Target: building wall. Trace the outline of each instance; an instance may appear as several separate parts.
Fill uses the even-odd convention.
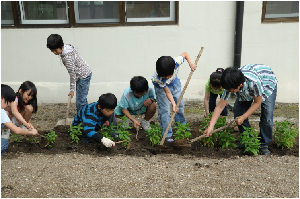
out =
[[[204,85],[211,73],[218,67],[233,66],[233,58],[235,23],[235,2],[195,2],[179,1],[179,24],[170,26],[137,26],[115,27],[71,28],[23,29],[1,29],[1,82],[10,85],[16,90],[23,81],[30,80],[36,84],[38,91],[38,103],[66,103],[69,90],[69,76],[59,57],[50,52],[46,47],[46,38],[53,33],[61,34],[65,43],[74,45],[92,68],[93,73],[88,98],[89,103],[96,101],[101,94],[109,92],[114,93],[119,99],[133,76],[140,75],[148,79],[151,86],[151,77],[155,69],[155,63],[158,58],[163,55],[177,56],[186,50],[194,61],[202,45],[204,50],[184,96],[185,99],[204,99]],[[298,54],[298,23],[283,24],[279,25],[269,24],[264,25],[260,23],[261,9],[261,2],[245,2],[244,28],[243,37],[242,64],[258,62],[270,65],[274,70],[280,82],[277,101],[286,102],[299,102],[298,94],[294,97],[285,97],[286,92],[299,92],[298,85],[291,87],[285,77],[290,78],[280,73],[283,69],[278,63],[287,64],[294,71],[287,73],[293,77],[293,82],[298,82]],[[181,68],[179,74],[183,87],[190,71],[188,64],[184,63]],[[271,33],[274,27],[281,30],[279,35],[281,39]],[[291,35],[285,31],[287,27],[297,32]],[[268,47],[271,45],[284,47],[284,49],[278,50]],[[253,31],[251,26],[258,27],[262,32]],[[263,31],[268,32],[270,37],[266,37]],[[279,60],[273,62],[275,58]]]

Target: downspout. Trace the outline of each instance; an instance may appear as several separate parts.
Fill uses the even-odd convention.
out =
[[[243,24],[244,6],[244,1],[237,1],[236,4],[236,20],[235,29],[234,48],[234,67],[239,68],[241,67],[241,60],[242,42],[242,36]]]

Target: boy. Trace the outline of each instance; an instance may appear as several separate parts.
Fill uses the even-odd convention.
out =
[[[114,94],[108,93],[106,94],[102,94],[99,98],[98,102],[96,102],[86,105],[76,114],[74,119],[72,123],[73,126],[78,126],[81,122],[84,129],[82,138],[85,144],[91,144],[92,140],[94,140],[99,143],[102,142],[106,147],[110,147],[115,146],[115,143],[111,140],[102,136],[102,135],[96,132],[101,128],[100,126],[104,124],[107,120],[111,124],[118,126],[115,117],[114,110],[117,104],[117,99]],[[118,137],[118,135],[114,133],[111,135],[114,137]]]
[[[36,135],[38,134],[37,130],[32,128],[32,129],[29,130],[23,129],[14,125],[9,118],[5,110],[4,109],[10,106],[11,102],[15,101],[15,93],[11,87],[7,85],[3,84],[1,84],[1,129],[6,130],[12,130],[14,133],[22,135]],[[6,139],[2,137],[1,140],[1,155],[3,155],[6,150],[7,149],[9,144],[8,140],[7,140],[9,137],[9,132],[8,135],[2,135],[7,137],[5,138],[8,138]],[[3,129],[4,127],[9,128],[7,129]]]
[[[231,93],[237,93],[237,98],[234,105],[234,114],[240,133],[244,132],[243,126],[247,127],[251,127],[248,118],[251,115],[261,106],[261,114],[259,126],[260,126],[260,132],[259,137],[261,137],[260,144],[260,155],[270,155],[267,144],[272,141],[273,129],[273,114],[277,91],[277,80],[275,75],[270,67],[262,64],[248,64],[238,69],[236,68],[230,67],[225,70],[222,75],[221,80],[222,87],[225,89],[219,102],[215,109],[211,119],[209,127],[205,130],[204,134],[208,137],[210,136],[218,117],[226,105]]]
[[[75,83],[76,85],[76,104],[77,112],[84,106],[88,104],[87,97],[89,89],[91,77],[92,75],[91,68],[79,53],[75,47],[69,44],[64,44],[61,36],[57,34],[51,34],[47,39],[47,47],[56,55],[60,55],[62,61],[68,71],[70,78],[70,92],[67,94],[73,98],[75,89]]]
[[[154,90],[151,86],[148,86],[148,81],[144,77],[140,76],[134,76],[130,82],[130,86],[126,88],[115,110],[115,114],[118,116],[126,115],[133,123],[136,130],[140,125],[146,131],[151,129],[149,120],[153,117],[156,111],[156,96]],[[145,117],[141,121],[141,123],[135,119],[132,115],[140,115],[145,113]]]
[[[184,100],[182,99],[178,108],[175,111],[176,104],[181,94],[181,84],[180,80],[177,76],[179,69],[179,67],[186,59],[192,71],[195,71],[197,66],[192,62],[188,53],[184,52],[181,55],[174,59],[169,56],[163,56],[158,59],[156,63],[156,71],[152,77],[152,81],[154,86],[157,99],[158,107],[158,118],[160,125],[163,129],[162,135],[164,135],[167,127],[170,120],[170,103],[171,101],[173,112],[177,113],[175,116],[175,122],[179,122],[185,124],[186,124],[184,113]],[[168,142],[173,142],[172,135],[172,128],[170,127],[165,140]]]

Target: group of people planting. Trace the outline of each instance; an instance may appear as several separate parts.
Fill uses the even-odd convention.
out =
[[[68,95],[73,97],[76,90],[76,103],[77,113],[74,118],[72,125],[76,126],[82,123],[83,129],[83,134],[82,139],[85,144],[90,144],[94,141],[101,143],[107,147],[111,147],[115,146],[115,142],[103,136],[98,132],[103,124],[117,126],[116,118],[125,115],[129,118],[126,123],[132,122],[135,128],[142,128],[146,131],[150,129],[150,121],[158,109],[158,119],[163,135],[166,130],[170,120],[170,107],[175,114],[175,122],[186,124],[184,113],[184,99],[181,100],[177,109],[176,105],[182,92],[180,79],[178,77],[180,65],[187,61],[191,70],[195,71],[197,67],[186,51],[177,57],[163,56],[156,61],[156,70],[151,79],[154,86],[148,85],[148,81],[143,76],[135,76],[130,81],[130,86],[126,88],[119,102],[114,94],[110,93],[102,94],[96,102],[88,104],[87,97],[90,85],[92,74],[91,68],[82,57],[74,46],[68,44],[64,44],[62,37],[57,34],[51,34],[47,39],[47,48],[51,50],[55,55],[59,55],[70,76],[70,90]],[[234,106],[234,117],[241,134],[244,130],[243,126],[250,127],[248,117],[261,107],[260,128],[260,143],[262,155],[269,155],[268,144],[271,142],[273,134],[273,113],[277,91],[277,80],[275,75],[270,67],[262,64],[249,64],[239,68],[229,67],[225,69],[219,68],[212,73],[205,86],[205,96],[204,101],[206,117],[208,117],[209,112],[213,112],[209,126],[204,133],[207,137],[211,135],[217,120],[219,116],[227,116],[227,104],[231,94],[235,93],[237,97]],[[8,139],[10,134],[10,130],[17,134],[26,135],[37,135],[38,133],[31,123],[31,116],[38,110],[37,101],[37,90],[34,84],[29,81],[25,81],[20,87],[16,94],[11,87],[7,85],[1,84],[1,127],[2,131],[1,146],[1,154],[3,155],[8,146]],[[168,142],[174,142],[172,128],[169,128],[165,140]],[[133,117],[133,115],[146,115],[140,122]],[[220,100],[217,105],[215,101],[220,94]],[[119,135],[114,133],[111,136],[115,138]]]

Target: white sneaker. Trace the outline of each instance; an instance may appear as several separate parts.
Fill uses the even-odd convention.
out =
[[[128,119],[124,121],[126,122],[126,124],[121,126],[124,128],[130,127],[129,126],[129,122],[132,120]]]
[[[144,130],[146,131],[151,129],[150,125],[150,121],[147,121],[144,119],[141,120],[141,125]]]
[[[1,138],[9,139],[10,135],[10,129],[2,129],[2,134]]]

